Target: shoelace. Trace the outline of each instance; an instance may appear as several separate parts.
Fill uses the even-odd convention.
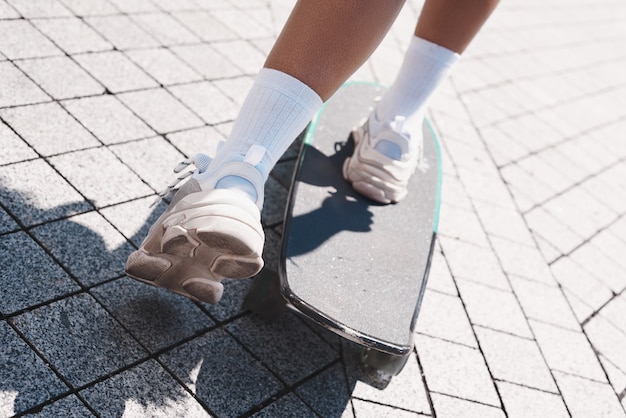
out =
[[[158,195],[152,206],[156,205],[174,190],[184,180],[195,173],[203,173],[208,167],[212,159],[208,156],[202,153],[198,153],[192,157],[186,159],[179,163],[174,169],[174,173],[179,173],[191,165],[195,166],[195,170],[189,170],[178,176],[164,189],[158,193]]]

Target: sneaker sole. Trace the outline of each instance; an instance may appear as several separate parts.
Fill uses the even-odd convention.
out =
[[[155,286],[165,288],[194,300],[215,303],[221,298],[223,291],[221,281],[225,278],[241,279],[251,277],[257,274],[263,266],[262,253],[264,237],[263,231],[238,219],[227,216],[217,216],[214,209],[193,208],[183,212],[175,213],[166,218],[161,226],[165,231],[160,238],[151,238],[160,240],[161,252],[151,253],[145,250],[144,245],[130,255],[126,263],[126,273],[130,277]],[[195,214],[186,220],[184,214]]]

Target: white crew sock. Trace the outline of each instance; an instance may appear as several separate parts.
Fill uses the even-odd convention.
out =
[[[400,70],[394,82],[386,92],[376,107],[374,115],[380,123],[374,125],[380,125],[394,121],[396,117],[404,117],[404,130],[413,137],[418,136],[417,140],[421,140],[421,129],[428,101],[439,85],[445,80],[460,57],[458,53],[418,37],[414,36],[411,41]],[[378,133],[372,132],[374,136]]]
[[[318,94],[305,84],[290,75],[273,69],[262,68],[244,102],[228,139],[222,146],[206,171],[209,176],[223,165],[232,162],[242,162],[253,144],[263,147],[266,151],[261,160],[255,167],[261,173],[264,182],[278,160],[307,125],[323,103]],[[252,184],[240,177],[228,176],[218,182],[216,187],[241,190],[256,200],[256,192]]]

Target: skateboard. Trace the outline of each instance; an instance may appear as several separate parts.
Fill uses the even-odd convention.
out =
[[[423,126],[424,150],[420,165],[409,183],[409,195],[398,204],[382,205],[361,196],[342,177],[343,161],[352,154],[354,147],[350,131],[368,115],[376,100],[385,90],[380,85],[369,83],[347,83],[324,106],[306,130],[288,197],[283,226],[283,236],[278,274],[266,271],[253,281],[244,306],[270,317],[286,306],[339,335],[363,346],[363,362],[370,367],[394,376],[401,371],[412,351],[415,324],[425,289],[436,236],[440,197],[441,171],[439,146],[435,134],[427,121]]]

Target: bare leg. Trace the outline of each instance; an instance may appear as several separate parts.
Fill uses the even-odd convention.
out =
[[[466,48],[495,8],[500,0],[426,0],[415,31],[415,35],[461,54]]]
[[[294,77],[312,88],[325,102],[355,70],[361,66],[382,40],[402,7],[404,0],[299,0],[292,12],[265,63],[265,67],[281,71]]]

